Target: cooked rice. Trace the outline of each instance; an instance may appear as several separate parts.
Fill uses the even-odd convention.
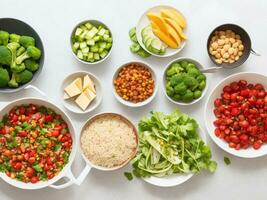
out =
[[[126,123],[118,116],[111,116],[107,115],[94,120],[83,132],[81,138],[81,147],[85,156],[95,165],[104,167],[108,168],[112,168],[121,165],[127,161],[132,157],[133,153],[137,147],[136,136],[132,127]]]

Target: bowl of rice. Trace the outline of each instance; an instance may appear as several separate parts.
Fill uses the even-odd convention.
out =
[[[138,146],[138,133],[135,127],[128,119],[121,115],[116,113],[102,113],[96,115],[92,117],[86,122],[81,131],[80,140],[80,146],[83,157],[87,164],[88,165],[94,168],[105,171],[110,171],[119,169],[128,164],[130,160],[134,157],[137,152]]]

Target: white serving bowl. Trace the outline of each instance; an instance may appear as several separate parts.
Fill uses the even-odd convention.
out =
[[[90,20],[84,20],[76,25],[73,29],[70,36],[70,48],[73,55],[78,61],[84,64],[91,65],[98,64],[102,62],[107,59],[110,55],[113,47],[113,42],[112,40],[112,45],[108,52],[108,54],[103,58],[95,62],[89,62],[81,59],[77,57],[77,55],[73,52],[72,47],[73,44],[72,37],[75,33],[76,29],[80,26],[88,22],[95,26],[99,26],[100,25],[104,27],[105,29],[109,30],[111,37],[113,40],[113,36],[111,31],[107,25],[100,21],[98,20],[92,19]]]
[[[178,105],[183,106],[192,105],[198,102],[205,96],[208,86],[208,78],[206,75],[206,85],[202,93],[201,97],[190,102],[186,103],[187,102],[177,101],[173,100],[172,98],[167,95],[166,90],[166,73],[169,67],[174,63],[179,62],[183,60],[186,60],[196,65],[197,68],[201,70],[202,69],[204,69],[204,67],[197,61],[191,58],[184,57],[180,57],[180,58],[175,59],[168,63],[164,70],[163,79],[163,88],[165,96],[173,103]]]
[[[175,10],[181,14],[183,17],[182,13],[173,7],[165,5],[158,5],[160,6],[156,6],[149,9],[141,16],[136,27],[136,35],[138,42],[144,50],[156,57],[169,57],[174,55],[178,53],[184,48],[186,44],[186,39],[185,41],[184,39],[179,48],[175,49],[173,49],[169,47],[167,47],[166,52],[164,55],[159,55],[149,51],[145,46],[142,40],[142,36],[141,34],[142,30],[150,24],[150,22],[147,16],[146,17],[146,13],[151,12],[160,13],[160,10],[163,9],[171,9]],[[187,33],[187,27],[183,30],[186,35]]]
[[[25,183],[9,177],[4,173],[0,173],[0,178],[1,178],[6,182],[15,187],[23,189],[31,190],[43,188],[48,186],[57,189],[62,189],[71,185],[75,182],[75,178],[71,170],[71,165],[74,160],[75,155],[77,150],[77,142],[75,132],[71,120],[67,115],[67,114],[54,104],[51,102],[37,98],[29,97],[31,98],[22,98],[9,103],[1,109],[0,114],[0,119],[12,109],[13,107],[25,104],[33,104],[41,106],[41,105],[52,109],[57,113],[61,115],[63,119],[67,124],[72,138],[72,148],[68,163],[63,168],[60,173],[53,178],[47,181],[40,181],[36,183]],[[54,184],[59,180],[63,178],[67,178],[68,180],[67,182],[61,185]]]
[[[103,94],[102,93],[102,87],[100,81],[96,76],[91,73],[83,71],[77,71],[79,72],[72,73],[66,76],[61,85],[60,91],[61,97],[62,95],[63,103],[64,107],[65,107],[72,112],[78,114],[83,114],[88,113],[92,111],[97,108],[100,104],[101,103]],[[66,87],[73,81],[77,78],[81,76],[82,80],[85,75],[87,75],[91,78],[95,85],[96,93],[96,97],[89,105],[86,110],[83,111],[75,102],[75,98],[73,99],[74,98],[64,100],[63,98],[64,92],[64,88]]]
[[[112,82],[113,88],[113,93],[118,101],[124,105],[130,107],[140,107],[145,105],[149,103],[155,98],[158,88],[157,78],[155,73],[153,69],[147,64],[143,62],[139,61],[133,61],[126,63],[119,67],[115,72],[113,76]],[[135,103],[128,101],[125,100],[118,95],[116,91],[113,82],[114,84],[114,81],[117,77],[121,69],[126,66],[130,65],[131,64],[138,64],[143,66],[147,68],[150,72],[154,81],[154,91],[152,95],[148,98],[145,100],[141,102]]]
[[[230,148],[226,142],[219,138],[214,134],[215,127],[213,123],[216,119],[216,118],[213,111],[214,109],[214,100],[219,97],[223,90],[223,87],[230,84],[230,83],[234,81],[245,80],[249,83],[255,84],[257,83],[261,83],[266,89],[267,87],[267,76],[261,74],[249,72],[240,72],[242,73],[237,73],[227,77],[217,84],[209,96],[205,106],[205,114],[204,116],[206,127],[210,136],[215,143],[222,149],[227,152],[233,155],[244,158],[254,158],[266,155],[267,153],[267,146],[265,143],[260,149],[256,150],[255,150],[251,147],[247,149],[243,149],[237,150]]]
[[[171,187],[179,185],[185,182],[194,176],[194,173],[182,174],[176,173],[178,174],[174,174],[167,176],[162,177],[158,177],[152,176],[147,178],[143,178],[144,180],[145,181],[153,185],[161,187]],[[199,125],[198,132],[203,141],[206,143],[206,135],[201,127]]]

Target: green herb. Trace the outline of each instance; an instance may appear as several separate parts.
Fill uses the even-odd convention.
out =
[[[134,178],[133,177],[132,173],[128,172],[124,172],[124,176],[130,181]]]
[[[19,131],[22,130],[22,127],[19,126],[15,126],[15,130]]]
[[[48,179],[47,175],[44,171],[42,174],[41,172],[40,179],[40,180],[44,181]]]
[[[46,113],[48,112],[46,107],[45,106],[41,106],[38,108],[38,112],[40,112],[44,114],[48,114]]]
[[[62,155],[63,159],[64,159],[64,163],[67,163],[69,158],[69,153],[65,151]]]
[[[34,169],[38,172],[42,172],[42,168],[41,165],[37,164],[32,166],[33,168]]]
[[[226,165],[230,165],[231,164],[231,160],[227,157],[224,157],[224,162]]]
[[[173,173],[196,173],[205,169],[211,172],[215,171],[217,167],[217,163],[211,159],[211,152],[209,148],[198,135],[198,125],[196,121],[178,110],[176,110],[169,115],[159,112],[151,112],[151,117],[141,119],[138,125],[139,131],[139,149],[137,154],[131,162],[133,166],[133,173],[136,177],[163,176],[169,175]]]

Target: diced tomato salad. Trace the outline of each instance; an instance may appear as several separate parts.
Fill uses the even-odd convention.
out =
[[[267,93],[264,88],[262,84],[248,84],[246,80],[242,80],[229,84],[224,87],[220,98],[217,98],[214,102],[215,110],[214,108],[214,113],[217,118],[214,122],[216,128],[214,132],[216,136],[222,139],[228,143],[230,148],[233,148],[237,150],[241,149],[245,149],[252,146],[256,150],[260,148],[262,144],[267,143]]]
[[[6,115],[0,120],[0,171],[12,178],[27,183],[29,182],[34,183],[51,179],[57,175],[68,162],[70,153],[72,148],[72,138],[69,132],[68,126],[61,116],[56,113],[51,109],[43,106],[39,106],[32,104],[27,105],[23,105],[15,107]]]

